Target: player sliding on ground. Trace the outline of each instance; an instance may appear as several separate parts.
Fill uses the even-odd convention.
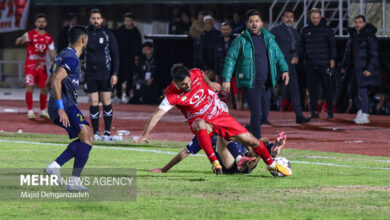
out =
[[[54,161],[45,168],[45,173],[57,176],[61,181],[60,168],[70,159],[75,158],[73,168],[72,177],[68,183],[67,190],[80,190],[87,191],[88,189],[83,186],[80,180],[80,175],[88,159],[94,138],[85,117],[77,107],[77,100],[79,84],[81,77],[81,71],[79,58],[86,46],[88,41],[88,36],[85,28],[78,26],[74,26],[69,31],[69,37],[70,47],[63,50],[60,54],[56,56],[54,63],[51,69],[51,86],[49,104],[49,112],[50,118],[53,122],[67,131],[70,139],[80,138],[70,143],[65,151]]]
[[[262,142],[257,139],[252,135],[240,124],[236,120],[223,110],[223,105],[218,96],[214,91],[219,92],[221,88],[218,83],[211,82],[201,70],[197,69],[188,70],[183,64],[176,64],[171,68],[171,73],[173,81],[168,87],[165,92],[165,97],[162,102],[146,123],[143,135],[135,142],[148,142],[149,135],[152,130],[160,119],[171,109],[175,106],[180,109],[188,121],[192,132],[196,135],[200,145],[205,152],[212,165],[212,169],[214,173],[218,174],[222,173],[222,168],[213,150],[210,137],[216,134],[228,141],[235,141],[240,143],[248,148],[251,147],[255,153],[261,157],[266,164],[267,169],[279,172],[285,176],[291,175],[291,170],[279,164],[274,163],[273,159]],[[273,150],[280,152],[281,146],[280,149]]]
[[[245,173],[251,173],[256,166],[260,157],[256,155],[256,153],[252,151],[247,151],[245,147],[241,144],[237,142],[227,142],[220,137],[215,135],[211,138],[213,148],[216,152],[216,155],[222,166],[224,174]],[[201,147],[196,137],[196,135],[189,144],[183,149],[174,157],[162,168],[156,168],[150,171],[154,173],[164,173],[168,172],[171,168],[186,158],[191,154],[196,155],[201,149]],[[269,142],[268,138],[263,138],[259,139],[266,145],[267,150],[271,153],[272,149],[275,149],[275,145],[285,145],[286,141],[286,136],[284,132],[280,132],[275,144]]]

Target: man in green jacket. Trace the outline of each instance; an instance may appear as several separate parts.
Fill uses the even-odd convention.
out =
[[[268,117],[269,107],[269,99],[271,92],[277,81],[277,67],[282,74],[282,78],[287,86],[289,79],[288,66],[281,51],[276,42],[273,35],[263,27],[260,11],[252,9],[247,12],[247,29],[238,37],[234,40],[226,55],[222,77],[224,81],[221,89],[225,92],[229,91],[230,87],[230,81],[233,75],[236,77],[238,88],[241,88],[249,106],[251,114],[250,125],[250,131],[258,140],[261,136],[261,123]]]

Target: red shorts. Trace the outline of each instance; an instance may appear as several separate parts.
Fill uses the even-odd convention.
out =
[[[224,112],[219,116],[209,120],[207,119],[202,119],[204,120],[208,123],[212,125],[213,129],[213,133],[218,135],[225,139],[225,140],[230,141],[231,138],[238,135],[246,133],[249,133],[247,129],[246,129],[231,116],[226,112]],[[194,122],[190,123],[190,128],[195,135],[195,131],[193,129],[193,123]]]
[[[238,90],[236,79],[235,77],[232,77],[231,82],[231,88],[230,90],[231,94],[235,95],[238,94],[242,94],[242,92],[239,88]]]
[[[45,63],[43,64],[45,65],[29,64],[26,63],[25,68],[25,85],[33,86],[36,85],[40,88],[42,88],[44,87],[47,80],[48,76]]]

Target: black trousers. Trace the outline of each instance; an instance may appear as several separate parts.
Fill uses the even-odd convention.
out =
[[[352,76],[349,80],[349,86],[348,84],[349,94],[350,98],[351,98],[356,109],[357,110],[362,110],[362,112],[368,114],[369,112],[369,105],[368,88],[360,87],[359,87],[357,78],[355,77],[357,76]]]
[[[311,109],[312,113],[317,113],[317,102],[320,98],[321,90],[321,86],[325,94],[327,105],[328,111],[328,115],[333,115],[333,90],[332,77],[329,73],[330,68],[329,65],[305,65],[305,70],[307,85],[309,89],[310,101]]]
[[[261,139],[261,123],[268,118],[270,103],[270,98],[272,87],[267,87],[264,85],[256,85],[252,88],[243,88],[242,90],[251,112],[250,123],[250,131],[257,139]]]
[[[116,96],[119,98],[123,97],[122,96],[122,86],[123,82],[126,82],[126,88],[125,92],[126,96],[129,96],[131,88],[132,88],[133,84],[133,74],[134,64],[132,60],[120,60],[120,66],[118,76],[118,81],[116,87]]]
[[[295,113],[297,118],[303,115],[301,101],[301,96],[299,87],[298,82],[298,73],[297,73],[295,65],[291,64],[289,66],[290,73],[289,76],[290,76],[288,85],[286,87],[283,81],[282,84],[282,94],[283,98],[287,99],[291,99]]]

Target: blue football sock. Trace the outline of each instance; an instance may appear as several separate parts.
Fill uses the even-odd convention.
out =
[[[230,152],[234,158],[237,158],[237,156],[245,154],[246,152],[245,148],[239,143],[237,142],[230,142],[227,146],[227,148]]]
[[[87,144],[83,142],[78,142],[77,150],[75,152],[75,157],[72,175],[74,176],[78,176],[79,177],[84,167],[88,160],[90,151],[92,148],[92,146]]]
[[[78,139],[69,144],[67,148],[55,161],[61,166],[67,162],[75,156],[74,152],[77,147],[78,143],[80,143],[80,140]]]

